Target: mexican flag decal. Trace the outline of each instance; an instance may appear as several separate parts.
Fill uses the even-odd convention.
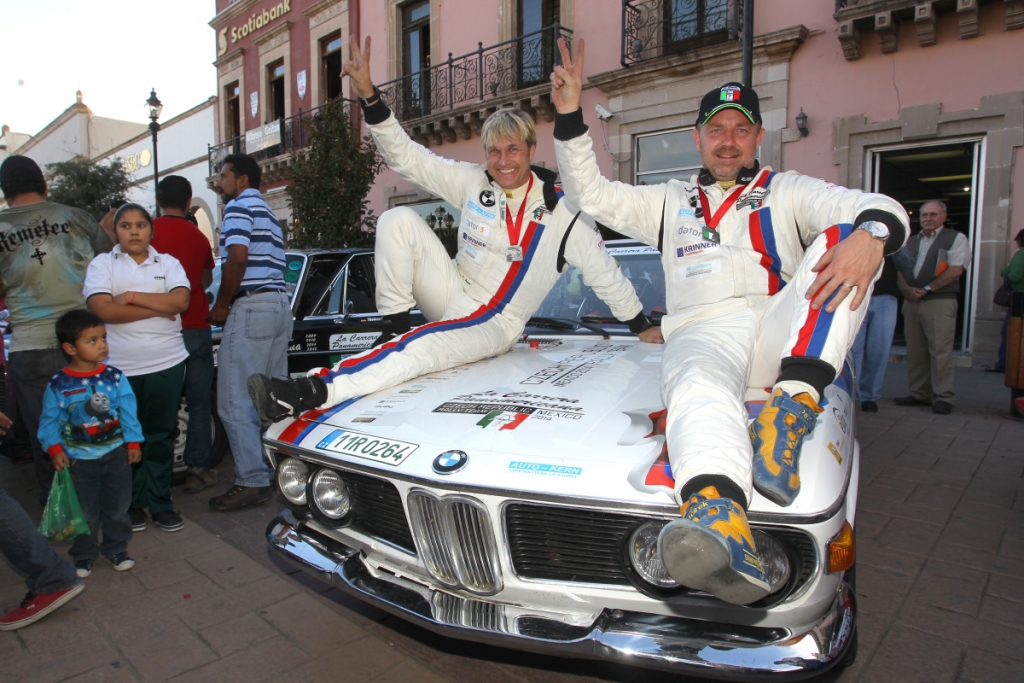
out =
[[[510,413],[500,410],[492,410],[485,415],[477,424],[483,428],[488,428],[493,424],[500,425],[499,430],[512,430],[519,426],[530,415],[522,413]]]

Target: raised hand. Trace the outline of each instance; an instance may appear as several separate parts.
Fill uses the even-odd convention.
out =
[[[350,36],[350,55],[351,59],[344,64],[343,69],[344,73],[351,77],[359,95],[362,99],[369,99],[374,93],[373,84],[370,73],[371,38],[367,36],[362,50],[360,50],[358,42],[354,36]]]
[[[556,65],[551,75],[552,89],[552,101],[558,113],[567,114],[574,112],[579,109],[583,83],[584,40],[578,40],[576,60],[573,62],[564,38],[558,38],[558,45],[561,55],[562,65]]]

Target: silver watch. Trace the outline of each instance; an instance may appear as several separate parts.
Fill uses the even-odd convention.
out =
[[[884,242],[887,240],[890,234],[889,228],[883,223],[876,221],[865,221],[856,227],[857,230],[865,230],[874,238]]]

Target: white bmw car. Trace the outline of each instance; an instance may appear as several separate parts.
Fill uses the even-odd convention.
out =
[[[856,653],[853,534],[859,458],[849,364],[825,393],[824,410],[801,455],[802,491],[792,506],[783,509],[755,493],[748,515],[773,591],[766,599],[749,606],[734,606],[674,582],[657,555],[657,534],[666,521],[678,516],[664,438],[664,408],[660,390],[661,346],[639,343],[571,269],[561,278],[515,348],[505,355],[419,378],[384,391],[274,425],[264,438],[277,472],[277,486],[289,506],[268,525],[267,541],[280,556],[344,591],[417,624],[447,636],[547,654],[618,661],[638,666],[730,680],[801,679],[852,662]],[[607,246],[635,286],[647,312],[664,306],[664,277],[658,251],[634,242],[612,242]],[[747,410],[754,417],[768,396],[763,386],[748,389]]]

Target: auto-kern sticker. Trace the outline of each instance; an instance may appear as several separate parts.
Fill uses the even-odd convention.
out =
[[[629,350],[630,346],[606,344],[596,344],[589,347],[582,349],[550,366],[545,367],[519,383],[523,385],[533,385],[550,384],[557,387],[566,386],[606,362],[613,361],[616,357]]]
[[[337,429],[317,444],[317,448],[346,455],[370,460],[393,466],[399,465],[418,449],[418,445],[393,439],[388,439],[346,430]]]
[[[511,461],[508,468],[509,472],[522,473],[556,477],[571,478],[575,478],[581,476],[583,472],[583,467],[556,465],[551,464],[520,461]]]

